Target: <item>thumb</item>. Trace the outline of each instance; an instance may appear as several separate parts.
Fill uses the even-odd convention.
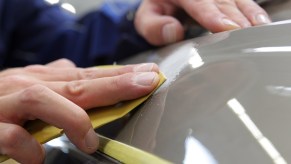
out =
[[[179,21],[170,15],[164,15],[163,9],[162,6],[158,6],[158,4],[151,4],[147,1],[144,1],[141,5],[136,14],[134,22],[137,30],[139,34],[143,37],[151,44],[158,46],[176,42],[182,40],[184,37],[184,31],[183,27]]]

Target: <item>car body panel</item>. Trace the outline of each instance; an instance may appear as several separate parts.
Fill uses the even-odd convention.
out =
[[[271,25],[255,27],[210,35],[194,39],[143,54],[125,62],[126,63],[149,62],[156,62],[168,79],[164,85],[144,104],[140,108],[129,122],[118,135],[116,139],[167,159],[176,163],[191,161],[205,161],[211,163],[271,163],[291,161],[291,146],[288,142],[291,137],[291,131],[288,126],[291,122],[291,41],[290,37],[291,22],[287,20],[283,22],[278,22]]]
[[[143,53],[118,64],[125,64],[145,62],[156,62],[168,79],[155,94],[133,112],[124,118],[95,130],[99,133],[148,152],[175,163],[222,163],[229,164],[262,163],[286,163],[291,161],[291,145],[289,141],[291,134],[289,127],[291,120],[291,103],[290,99],[291,93],[291,41],[290,37],[291,23],[291,0],[268,0],[263,5],[275,22],[269,25],[253,27],[244,29],[207,35],[188,40],[159,49]],[[70,163],[76,159],[70,157],[66,144],[71,148],[77,151],[67,140],[59,143],[63,138],[57,138],[58,146],[51,143],[46,144],[47,150],[58,147],[67,155],[60,155]],[[64,163],[64,160],[59,160],[60,153],[51,153],[47,151],[46,163],[57,163]],[[72,156],[83,158],[83,154],[79,151]],[[83,162],[88,162],[90,158],[84,158]]]

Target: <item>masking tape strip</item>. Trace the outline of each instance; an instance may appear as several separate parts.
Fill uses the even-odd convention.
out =
[[[171,162],[156,156],[150,153],[146,152],[134,147],[132,147],[123,143],[119,142],[115,140],[112,140],[103,136],[99,136],[100,140],[99,151],[100,151],[109,156],[121,162],[121,163],[132,164],[144,164],[148,163],[161,164],[171,164]]]

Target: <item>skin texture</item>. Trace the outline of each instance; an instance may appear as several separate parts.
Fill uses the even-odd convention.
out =
[[[182,40],[184,37],[184,30],[182,21],[184,19],[177,19],[178,15],[183,9],[189,16],[211,32],[218,32],[242,28],[270,23],[271,21],[267,13],[252,0],[144,0],[136,13],[135,22],[135,26],[140,35],[142,36],[150,43],[158,46],[176,42]]]
[[[134,99],[145,95],[151,92],[157,85],[159,81],[158,70],[157,65],[151,63],[125,66],[118,68],[107,69],[95,68],[77,68],[72,62],[62,59],[45,65],[32,65],[27,67],[10,69],[0,72],[0,129],[1,133],[0,142],[0,154],[5,154],[23,164],[30,163],[41,163],[44,158],[44,151],[42,147],[22,126],[26,121],[30,120],[39,119],[63,129],[70,140],[81,150],[87,153],[91,153],[97,150],[98,144],[98,139],[96,134],[93,129],[87,114],[84,110],[94,107],[109,105],[117,103],[124,100]]]

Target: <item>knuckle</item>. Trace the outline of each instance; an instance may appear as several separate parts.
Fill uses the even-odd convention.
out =
[[[123,80],[119,77],[115,78],[112,78],[112,79],[108,84],[107,86],[108,90],[115,91],[120,89],[120,84],[121,86],[120,82]]]
[[[39,65],[30,65],[25,67],[24,66],[24,70],[28,72],[41,73],[46,73],[47,71],[45,70],[47,70],[45,66]]]
[[[37,84],[35,85],[34,85],[25,89],[20,93],[19,98],[20,103],[23,104],[33,105],[41,103],[47,95],[46,93],[49,92],[48,88],[44,86]]]
[[[82,70],[77,70],[76,73],[76,79],[81,80],[87,77],[86,76],[86,75],[84,71]]]
[[[78,97],[82,95],[83,94],[85,89],[84,84],[84,80],[79,80],[81,81],[72,81],[67,83],[65,89],[68,94],[72,96],[78,96]]]
[[[78,75],[78,79],[91,79],[95,78],[95,72],[93,70],[89,69],[83,69],[79,71],[78,70],[77,77]]]

